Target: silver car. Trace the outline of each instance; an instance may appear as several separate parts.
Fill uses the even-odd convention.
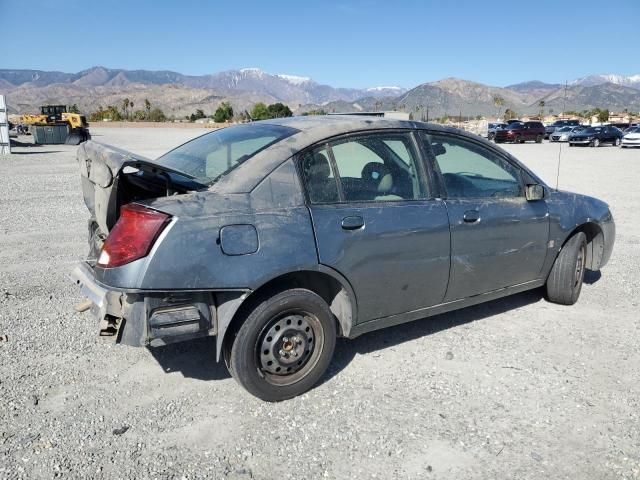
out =
[[[81,184],[89,213],[89,255],[72,273],[88,300],[77,309],[90,309],[103,336],[123,345],[152,347],[209,336],[215,337],[214,357],[225,361],[233,377],[252,394],[267,401],[283,400],[306,392],[321,379],[332,358],[337,337],[353,338],[371,331],[420,319],[543,286],[550,301],[568,305],[577,302],[586,269],[598,271],[608,262],[614,243],[615,225],[607,204],[594,198],[553,189],[507,152],[477,136],[439,125],[369,117],[309,116],[270,120],[229,127],[205,134],[153,160],[89,140],[78,149]]]
[[[566,126],[556,129],[549,137],[549,142],[569,142],[569,136],[573,133],[585,127],[581,126]]]
[[[626,132],[621,142],[621,148],[634,147],[640,147],[640,126],[638,126],[628,132]]]

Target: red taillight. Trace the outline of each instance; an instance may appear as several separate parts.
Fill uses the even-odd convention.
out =
[[[99,266],[109,268],[123,265],[144,257],[148,254],[156,239],[168,223],[170,216],[166,214],[152,210],[137,204],[128,204],[121,208],[121,215],[105,241],[97,263]]]

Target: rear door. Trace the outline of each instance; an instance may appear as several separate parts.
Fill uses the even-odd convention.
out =
[[[450,238],[447,212],[443,201],[433,198],[413,135],[408,132],[385,131],[343,137],[319,146],[300,155],[299,162],[307,192],[316,237],[319,262],[336,270],[348,279],[357,297],[358,323],[420,309],[443,302],[450,266]]]
[[[431,162],[443,182],[451,231],[451,274],[445,301],[452,301],[539,279],[546,255],[549,232],[549,219],[545,200],[527,201],[524,195],[524,187],[521,168],[511,163],[501,152],[485,145],[454,134],[433,133],[423,135],[425,146],[432,153]]]

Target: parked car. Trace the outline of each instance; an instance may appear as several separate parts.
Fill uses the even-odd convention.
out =
[[[214,335],[217,359],[224,359],[233,377],[252,394],[267,401],[283,400],[304,393],[319,381],[331,360],[337,337],[353,338],[370,331],[412,321],[542,286],[550,301],[569,305],[578,301],[585,269],[598,270],[608,262],[614,243],[615,225],[607,204],[594,198],[553,189],[510,154],[478,136],[443,126],[361,116],[287,117],[229,127],[205,134],[153,160],[91,141],[81,144],[78,155],[84,199],[89,212],[89,257],[75,268],[73,277],[90,301],[77,309],[89,308],[100,323],[100,334],[126,345],[151,347]]]
[[[566,126],[556,129],[549,137],[549,142],[569,142],[569,137],[572,133],[577,132],[587,127],[581,126]]]
[[[579,120],[558,120],[553,123],[545,127],[545,139],[548,139],[552,133],[553,133],[559,128],[569,126],[579,126],[580,124]]]
[[[631,130],[624,135],[621,142],[621,148],[632,147],[640,147],[640,126]]]
[[[488,132],[487,136],[488,140],[492,140],[494,139],[496,130],[502,129],[507,127],[507,123],[489,123],[488,126]]]
[[[534,141],[537,143],[541,143],[544,137],[545,128],[541,122],[535,121],[529,121],[527,122],[523,122],[513,123],[509,125],[504,129],[495,131],[494,139],[496,143],[510,142],[517,143],[523,143],[527,141]]]
[[[604,143],[610,143],[616,146],[620,145],[623,135],[621,131],[615,127],[608,125],[603,126],[589,127],[573,133],[569,136],[569,146],[582,145],[588,145],[592,147],[597,147]]]

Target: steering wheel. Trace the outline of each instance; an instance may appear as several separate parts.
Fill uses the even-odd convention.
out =
[[[454,173],[445,173],[443,175],[445,186],[449,195],[454,196],[466,196],[477,189],[473,182],[466,178],[462,175]]]

